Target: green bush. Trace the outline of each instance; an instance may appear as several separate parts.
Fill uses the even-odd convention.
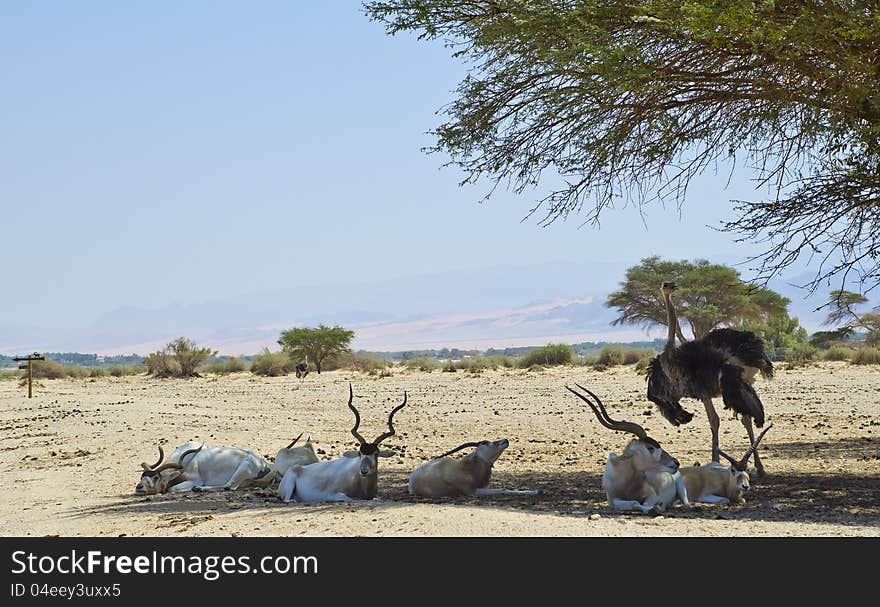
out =
[[[454,373],[458,370],[455,363],[451,360],[449,360],[442,368],[442,372],[450,372]]]
[[[106,377],[108,373],[104,367],[94,367],[89,370],[89,377],[94,378],[102,377]]]
[[[206,348],[198,348],[195,343],[183,337],[168,343],[164,349],[150,354],[145,360],[145,364],[149,373],[157,378],[178,377],[198,377],[196,369],[211,357],[216,355],[216,351]]]
[[[437,359],[426,357],[417,357],[406,360],[402,364],[407,370],[416,370],[424,372],[431,372],[441,367],[440,363]]]
[[[225,360],[221,360],[201,367],[201,370],[210,373],[221,375],[233,373],[243,372],[248,370],[248,366],[246,362],[239,358],[230,358]]]
[[[494,370],[499,368],[512,368],[516,365],[516,361],[510,357],[502,355],[492,355],[488,356],[479,356],[472,358],[463,358],[455,364],[457,369],[473,372],[483,371],[489,369]]]
[[[796,343],[791,347],[786,349],[785,354],[785,359],[787,363],[802,364],[814,360],[817,351],[816,347],[807,342],[805,343]]]
[[[551,366],[570,364],[573,358],[573,350],[569,345],[561,344],[549,344],[543,347],[534,349],[523,356],[518,363],[518,367],[528,369],[534,365]]]
[[[68,373],[64,366],[54,361],[48,360],[32,361],[32,377],[36,379],[61,379],[66,377]],[[24,368],[21,372],[21,377],[27,377],[27,370]]]
[[[656,351],[649,349],[643,349],[635,348],[633,349],[627,349],[624,353],[624,357],[623,364],[628,365],[633,364],[637,364],[644,359],[650,360],[652,358],[657,355]]]
[[[640,373],[646,372],[651,361],[657,354],[653,354],[644,356],[638,360],[635,364],[635,370]]]
[[[109,374],[114,377],[120,377],[140,374],[148,372],[146,366],[132,365],[115,365],[110,367]]]
[[[265,376],[280,376],[289,374],[295,370],[295,364],[286,352],[270,352],[266,347],[263,352],[255,357],[251,365],[250,371],[255,374]]]
[[[619,346],[606,346],[601,351],[597,359],[596,365],[602,365],[607,367],[620,365],[624,364],[625,357],[625,353],[623,348]]]
[[[851,362],[855,364],[866,365],[864,364],[880,365],[880,349],[872,347],[864,347],[854,352],[852,356]]]
[[[824,361],[846,361],[851,359],[854,353],[851,349],[838,345],[834,345],[825,350],[820,353],[820,359]]]

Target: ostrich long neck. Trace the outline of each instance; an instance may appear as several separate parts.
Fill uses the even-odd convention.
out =
[[[663,293],[666,307],[668,328],[667,348],[675,348],[675,342],[677,323],[677,319],[674,307],[671,300],[670,294],[666,292]]]

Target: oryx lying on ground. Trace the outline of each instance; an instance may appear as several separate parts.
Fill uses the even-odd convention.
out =
[[[687,508],[691,507],[684,482],[679,469],[679,462],[662,449],[657,441],[649,437],[643,428],[634,422],[612,420],[600,400],[595,394],[579,385],[574,384],[594,399],[595,403],[566,385],[568,390],[587,403],[602,425],[613,430],[618,430],[635,434],[638,438],[630,441],[621,456],[609,453],[602,480],[602,486],[606,493],[609,505],[620,511],[662,512],[679,500]]]
[[[727,467],[715,462],[706,465],[681,468],[680,472],[684,480],[689,498],[693,502],[700,502],[714,504],[744,503],[744,493],[750,489],[750,477],[747,471],[749,457],[756,452],[758,444],[772,425],[765,428],[739,461],[719,450],[719,454],[731,462],[731,466]]]
[[[371,442],[367,442],[358,432],[360,417],[358,411],[352,404],[353,393],[351,385],[348,406],[355,415],[355,423],[351,432],[360,444],[358,451],[345,451],[343,457],[328,461],[314,463],[306,466],[295,465],[287,469],[283,476],[278,489],[279,495],[285,502],[350,501],[357,499],[374,499],[377,494],[378,457],[391,457],[394,453],[386,450],[380,451],[379,446],[382,441],[395,434],[392,422],[394,414],[406,405],[407,399],[405,390],[403,402],[392,410],[388,418],[388,431],[381,434]]]
[[[176,449],[172,454],[169,461],[163,464],[164,450],[159,446],[160,458],[151,466],[142,462],[143,472],[135,490],[137,495],[145,495],[169,492],[198,491],[212,491],[250,486],[266,487],[271,484],[275,477],[272,466],[262,457],[250,451],[231,447],[206,447],[203,443],[187,442]]]
[[[305,444],[298,447],[294,446],[302,436],[302,432],[286,447],[279,450],[275,458],[274,466],[275,476],[279,482],[286,471],[291,467],[295,465],[301,465],[303,466],[318,462],[318,460],[309,436]]]
[[[541,490],[515,490],[500,488],[486,488],[490,481],[493,464],[509,445],[507,438],[493,442],[485,441],[465,443],[425,463],[413,471],[409,477],[408,490],[410,494],[426,497],[451,497],[475,495],[496,495],[500,494],[539,495]],[[469,447],[477,447],[474,451],[462,458],[454,459],[447,456]]]

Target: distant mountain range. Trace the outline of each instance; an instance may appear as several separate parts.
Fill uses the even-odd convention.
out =
[[[651,339],[662,334],[662,330],[647,331],[636,326],[611,327],[615,312],[602,305],[608,293],[617,288],[631,262],[579,263],[568,262],[530,266],[506,266],[463,272],[430,273],[367,284],[306,286],[188,305],[175,305],[157,309],[123,306],[100,316],[94,323],[79,328],[0,324],[0,353],[11,354],[38,351],[74,351],[104,354],[147,354],[181,335],[230,355],[254,354],[266,347],[278,349],[276,341],[283,330],[293,327],[340,324],[355,331],[354,349],[377,350],[408,350],[453,347],[479,349],[540,345],[550,342],[616,341],[623,342]],[[825,291],[808,298],[795,286],[803,276],[786,282],[778,281],[769,286],[793,300],[789,310],[810,331],[818,330],[824,314],[814,310],[828,298]]]

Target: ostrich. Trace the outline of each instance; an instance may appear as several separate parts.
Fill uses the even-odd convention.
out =
[[[661,289],[667,310],[668,338],[663,352],[649,362],[647,377],[647,397],[658,406],[665,418],[675,426],[690,422],[694,414],[683,409],[679,401],[683,396],[703,401],[712,430],[712,460],[718,463],[720,454],[718,438],[719,419],[712,402],[713,397],[722,396],[725,408],[733,409],[735,415],[740,414],[751,443],[755,443],[752,419],[759,428],[764,425],[765,417],[762,403],[751,385],[757,373],[768,379],[773,376],[773,366],[766,354],[761,339],[751,332],[724,328],[712,330],[702,338],[686,342],[676,348],[675,340],[678,323],[670,294],[677,289],[674,283],[664,282]],[[757,450],[753,453],[755,466],[759,478],[765,475]]]

